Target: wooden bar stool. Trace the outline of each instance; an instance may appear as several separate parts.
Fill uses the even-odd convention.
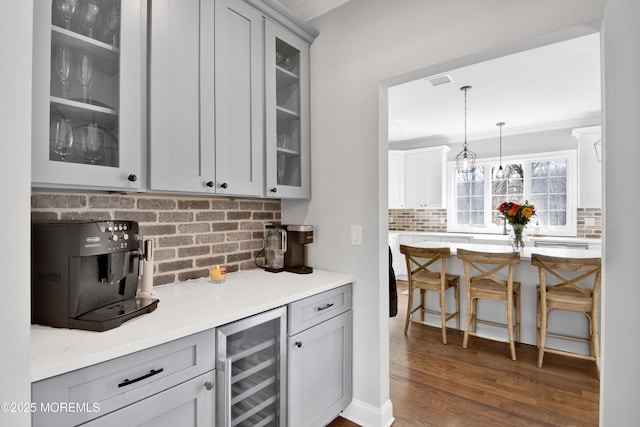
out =
[[[446,259],[450,257],[450,248],[423,248],[400,245],[400,252],[405,255],[407,267],[409,288],[407,314],[404,331],[407,335],[409,322],[427,324],[424,320],[424,313],[428,313],[440,315],[442,331],[442,341],[446,345],[446,322],[455,317],[456,321],[456,328],[460,329],[460,312],[459,275],[446,274]],[[426,291],[438,292],[440,311],[426,308]],[[453,288],[456,310],[452,313],[447,313],[445,295],[448,288]],[[416,288],[420,289],[420,304],[413,308],[414,291]],[[414,319],[412,314],[420,310],[420,320]]]
[[[545,352],[563,355],[588,360],[596,361],[598,380],[601,376],[598,365],[599,353],[599,305],[601,285],[601,258],[565,258],[532,254],[531,264],[538,267],[539,275],[537,312],[538,361],[537,366],[541,369]],[[584,314],[589,322],[589,337],[578,337],[548,332],[550,313],[554,310],[561,310]],[[546,337],[588,343],[591,354],[587,355],[546,347]]]
[[[477,335],[477,323],[486,324],[494,326],[505,327],[508,331],[508,339],[512,361],[516,359],[515,342],[520,342],[520,282],[513,280],[514,269],[515,265],[520,263],[520,254],[516,252],[497,253],[472,251],[458,248],[457,255],[463,262],[465,275],[467,304],[466,325],[463,342],[463,348],[467,348],[468,335]],[[478,299],[483,299],[502,302],[506,305],[506,324],[477,318],[477,305]],[[505,269],[507,270],[507,279],[498,278],[495,274]],[[515,307],[515,323],[512,319]]]

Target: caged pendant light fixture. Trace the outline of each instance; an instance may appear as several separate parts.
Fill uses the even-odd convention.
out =
[[[495,178],[497,180],[503,180],[505,177],[505,172],[502,165],[502,128],[505,124],[505,122],[500,122],[496,124],[500,129],[500,133],[499,154],[500,162],[498,170],[496,171]]]
[[[471,89],[471,86],[464,86],[459,89],[464,92],[464,140],[463,149],[456,157],[456,165],[458,173],[473,173],[475,170],[476,158],[476,154],[468,149],[467,138],[467,91]]]

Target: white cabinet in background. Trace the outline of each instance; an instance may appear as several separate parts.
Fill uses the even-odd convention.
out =
[[[144,121],[143,86],[145,57],[144,52],[145,40],[142,29],[146,13],[146,2],[139,0],[97,0],[93,5],[97,15],[87,14],[87,8],[81,1],[74,12],[66,19],[58,5],[63,3],[44,0],[34,2],[32,149],[32,183],[33,187],[76,188],[135,191],[139,189],[142,176],[141,149]]]
[[[446,146],[438,146],[405,151],[404,176],[404,207],[409,209],[442,208],[446,207],[446,156],[450,148]]]
[[[404,201],[405,197],[404,192],[404,164],[405,158],[404,151],[391,150],[388,154],[388,187],[389,209],[399,209],[404,208]]]

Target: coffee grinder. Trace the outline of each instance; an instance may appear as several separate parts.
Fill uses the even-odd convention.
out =
[[[306,245],[313,242],[313,227],[308,225],[286,225],[287,235],[287,248],[284,259],[284,265],[285,271],[301,274],[308,274],[313,272],[313,268],[306,265]]]

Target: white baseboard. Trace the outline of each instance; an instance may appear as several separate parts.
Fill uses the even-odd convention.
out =
[[[391,401],[388,399],[380,409],[371,405],[355,399],[353,399],[350,405],[342,412],[341,416],[363,427],[390,427],[394,421],[393,412],[393,406]]]

